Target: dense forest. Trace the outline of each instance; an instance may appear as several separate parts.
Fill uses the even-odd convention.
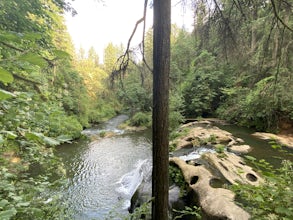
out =
[[[50,206],[43,207],[48,198],[39,196],[59,184],[65,174],[60,160],[54,156],[54,146],[80,138],[82,129],[93,123],[98,123],[115,115],[120,109],[120,105],[108,86],[107,79],[111,67],[117,58],[117,50],[110,44],[105,51],[105,64],[101,66],[97,55],[92,48],[86,54],[82,49],[76,54],[65,25],[63,16],[65,12],[77,13],[70,5],[61,0],[42,1],[38,0],[0,1],[0,105],[1,123],[0,140],[1,165],[0,190],[1,194],[0,203],[0,219],[8,219],[13,216],[17,219],[59,219],[62,207],[55,203],[58,199],[58,194],[54,197],[56,201],[50,202]],[[31,173],[32,169],[44,170],[43,175],[35,175]],[[47,175],[51,171],[51,176]]]
[[[0,153],[0,219],[64,219],[66,206],[58,194],[54,195],[53,199],[45,196],[64,181],[64,171],[61,160],[54,155],[54,147],[63,143],[69,143],[75,139],[82,138],[81,131],[85,128],[108,119],[121,112],[127,112],[131,117],[128,123],[133,126],[150,126],[152,106],[152,52],[153,30],[147,30],[143,43],[129,52],[127,68],[120,73],[121,61],[125,48],[109,43],[105,50],[102,65],[93,47],[88,51],[81,49],[76,52],[66,29],[64,13],[78,13],[69,4],[62,0],[5,0],[0,2]],[[280,0],[239,1],[231,0],[192,0],[190,6],[194,13],[194,28],[192,32],[176,26],[172,25],[171,42],[170,102],[169,112],[170,132],[179,126],[186,118],[217,117],[239,125],[253,128],[259,131],[280,132],[292,129],[293,115],[293,36],[292,1]],[[43,175],[35,174],[32,170],[42,170]],[[139,55],[137,51],[144,51],[143,55]]]
[[[177,122],[185,118],[208,117],[219,117],[241,125],[256,128],[257,130],[279,132],[284,124],[292,124],[293,100],[292,85],[292,5],[286,1],[278,1],[273,5],[267,1],[210,1],[193,1],[194,19],[194,29],[191,34],[184,29],[172,26],[171,47],[171,71],[170,75],[171,91],[170,105],[171,128],[176,127]],[[131,112],[146,112],[150,111],[151,78],[150,67],[152,67],[152,35],[151,30],[146,35],[145,44],[145,62],[135,62],[130,68],[118,93],[124,103],[131,108]]]

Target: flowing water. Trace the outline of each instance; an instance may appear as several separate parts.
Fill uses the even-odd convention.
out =
[[[142,180],[150,179],[152,163],[151,162],[151,150],[150,131],[134,132],[125,132],[119,129],[118,125],[128,118],[124,115],[120,115],[112,119],[100,126],[82,131],[93,141],[85,140],[81,140],[76,143],[63,145],[57,148],[57,155],[62,158],[67,172],[68,185],[61,189],[68,204],[74,219],[82,220],[95,219],[121,219],[120,215],[125,215],[128,213],[127,209],[130,204],[131,195],[132,196]],[[281,155],[275,150],[273,150],[267,142],[251,136],[252,131],[234,126],[218,126],[230,132],[235,136],[243,139],[245,143],[251,145],[253,149],[250,155],[260,159],[264,158],[273,163],[279,164],[280,160],[275,158],[276,155]],[[179,153],[182,159],[187,160],[198,158],[200,154],[213,151],[212,149],[202,148],[196,148],[184,153]],[[114,137],[97,138],[101,132],[109,131],[115,133]],[[108,213],[114,211],[114,216]],[[286,154],[280,156],[286,156]]]
[[[88,136],[93,137],[103,131],[111,131],[116,133],[115,136],[101,139],[90,142],[86,140],[79,141],[79,143],[62,145],[57,149],[57,153],[63,160],[66,169],[69,182],[67,188],[62,189],[71,211],[75,219],[81,220],[96,219],[104,219],[109,216],[110,210],[120,214],[127,214],[127,206],[130,202],[130,198],[141,180],[143,173],[142,167],[148,168],[147,163],[151,157],[151,148],[149,131],[130,133],[126,133],[116,127],[127,118],[123,115],[116,117],[99,127],[86,130],[83,132]]]
[[[234,125],[216,125],[220,128],[229,132],[233,134],[233,136],[238,137],[244,140],[244,144],[246,144],[252,147],[252,151],[247,155],[255,157],[257,160],[264,159],[268,162],[273,165],[277,168],[281,166],[281,163],[283,159],[292,160],[292,156],[293,150],[288,148],[283,148],[283,150],[281,150],[273,149],[271,145],[272,145],[269,141],[260,139],[260,138],[253,136],[254,130]]]

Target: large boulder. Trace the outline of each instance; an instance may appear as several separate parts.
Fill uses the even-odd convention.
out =
[[[250,146],[248,145],[231,145],[233,146],[229,146],[228,149],[231,152],[237,154],[246,154],[250,152],[252,150]]]
[[[199,204],[203,211],[206,219],[219,219],[242,220],[246,220],[250,218],[249,214],[241,208],[235,204],[234,200],[235,194],[231,191],[226,189],[220,188],[213,188],[211,185],[212,180],[216,178],[210,171],[203,166],[195,166],[187,164],[186,162],[176,157],[170,159],[170,162],[176,164],[181,170],[183,174],[185,180],[189,186],[195,193],[197,195]]]
[[[138,188],[134,194],[131,199],[131,204],[128,210],[131,213],[133,213],[135,209],[146,203],[151,201],[152,196],[152,185],[151,180],[147,182],[143,181]],[[175,209],[176,210],[180,210],[184,209],[185,205],[180,193],[180,189],[177,185],[173,185],[169,187],[169,209],[171,210]],[[144,215],[143,218],[148,219],[150,219],[150,212],[148,216]]]
[[[261,177],[249,166],[247,166],[244,162],[242,158],[232,153],[225,152],[220,154],[208,153],[202,155],[202,159],[207,167],[213,171],[219,176],[227,181],[232,184],[239,184],[237,183],[249,184],[257,186],[261,184],[263,181]]]
[[[143,181],[139,186],[135,192],[131,199],[131,204],[129,208],[128,209],[129,212],[132,213],[134,212],[135,208],[139,207],[143,204],[147,202],[151,201],[152,187],[152,186],[151,182],[147,181],[148,182]]]
[[[202,126],[202,124],[196,123],[193,122],[183,126],[181,129],[188,129],[187,134],[186,134],[175,139],[171,144],[175,144],[176,146],[176,150],[183,148],[195,147],[207,145],[214,145],[219,144],[223,145],[228,146],[236,145],[244,141],[241,140],[241,139],[233,137],[234,136],[230,133],[219,128],[215,126],[211,126],[210,124],[205,125],[207,126]]]

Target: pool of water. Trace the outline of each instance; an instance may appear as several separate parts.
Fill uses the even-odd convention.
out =
[[[129,206],[131,196],[135,191],[142,179],[151,172],[151,159],[152,155],[151,146],[151,135],[150,130],[138,132],[126,132],[118,128],[118,125],[128,118],[124,115],[120,115],[103,124],[90,129],[86,129],[83,133],[90,138],[86,140],[81,140],[75,143],[62,145],[57,148],[57,155],[62,158],[67,174],[68,184],[60,189],[63,194],[66,201],[73,219],[83,220],[94,219],[122,219],[121,215],[125,216],[128,212],[127,207]],[[276,166],[280,166],[281,161],[280,157],[292,160],[292,156],[287,153],[278,151],[272,148],[268,142],[252,136],[253,131],[248,129],[232,125],[216,125],[221,128],[244,140],[246,144],[251,145],[252,151],[248,154],[258,159],[264,159]],[[188,157],[193,157],[198,158],[200,154],[214,150],[206,148],[199,148],[196,153],[192,149],[180,155],[188,154],[181,159],[191,159]],[[106,132],[108,131],[115,132],[114,136],[107,138],[100,138],[95,140],[101,132]]]
[[[125,206],[127,198],[122,197],[117,189],[121,186],[120,179],[127,173],[135,169],[140,161],[151,158],[151,147],[149,139],[149,131],[132,133],[121,132],[116,126],[126,118],[121,116],[113,119],[98,128],[86,130],[85,133],[90,136],[94,136],[102,130],[110,130],[118,133],[114,136],[109,138],[105,138],[93,141],[81,140],[76,143],[63,145],[57,148],[57,155],[62,158],[67,173],[68,185],[61,189],[68,204],[74,219],[82,220],[95,219],[116,218],[108,214],[112,211],[118,214],[125,214],[128,212]]]

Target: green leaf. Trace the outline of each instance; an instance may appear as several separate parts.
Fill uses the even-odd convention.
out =
[[[17,138],[17,135],[15,134],[11,131],[0,131],[5,134],[7,135],[5,136],[9,139],[13,140]]]
[[[55,146],[60,144],[60,142],[58,140],[45,136],[41,133],[33,132],[27,132],[25,135],[25,136],[28,140],[39,141],[44,143],[50,146]]]
[[[30,205],[30,202],[20,202],[19,204],[18,202],[16,206],[19,207],[26,207]]]
[[[255,201],[260,202],[264,202],[263,197],[261,196],[256,196],[255,199]]]
[[[48,64],[47,63],[44,58],[43,58],[37,54],[33,53],[27,53],[19,57],[19,60],[25,61],[38,66],[40,67],[44,67]]]
[[[0,145],[4,143],[4,140],[2,135],[0,135]]]
[[[59,142],[64,143],[71,143],[72,137],[67,135],[61,135],[56,138]]]
[[[3,100],[13,97],[15,97],[15,95],[14,94],[9,92],[5,90],[0,89],[0,101]]]
[[[25,35],[24,33],[23,39],[27,40],[34,41],[38,40],[42,38],[42,35],[39,33],[26,33]]]
[[[289,215],[293,213],[287,208],[285,207],[276,207],[275,210],[276,213],[281,214],[285,214]]]
[[[255,161],[256,159],[257,158],[247,155],[243,157],[245,157],[245,158],[251,161]]]
[[[2,199],[0,202],[0,208],[2,209],[8,204],[9,204],[8,200]]]
[[[16,215],[17,212],[15,208],[11,208],[13,209],[2,211],[0,213],[0,219],[3,220],[8,220],[15,215]]]
[[[12,74],[8,71],[0,67],[0,81],[4,83],[9,83],[13,82],[13,78]]]
[[[8,41],[19,42],[20,38],[21,37],[17,34],[12,32],[7,32],[7,31],[5,32],[1,32],[0,35],[0,40],[6,41],[6,42]]]
[[[60,59],[68,58],[71,56],[69,54],[64,51],[60,50],[54,50],[53,52],[55,55],[56,56]]]
[[[57,140],[49,137],[44,136],[43,139],[44,142],[50,146],[56,146],[60,144],[61,143]]]
[[[27,132],[26,131],[25,136],[28,140],[37,141],[42,141],[41,134],[42,136],[42,134],[34,132]]]

